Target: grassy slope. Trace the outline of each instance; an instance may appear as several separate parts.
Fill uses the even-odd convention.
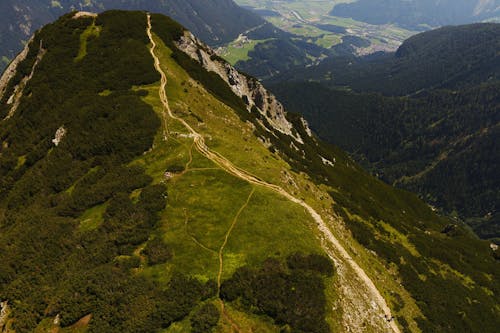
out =
[[[332,202],[327,192],[329,188],[325,186],[316,186],[307,175],[294,173],[289,165],[265,148],[254,136],[250,125],[242,123],[233,110],[211,96],[198,84],[190,79],[184,71],[168,56],[169,52],[167,48],[162,47],[163,54],[161,58],[169,77],[167,92],[171,106],[177,115],[181,115],[193,126],[207,137],[210,148],[220,153],[237,165],[268,181],[282,186],[295,195],[303,198],[316,209],[326,215],[332,215]],[[249,186],[219,171],[211,170],[193,170],[169,181],[170,203],[166,215],[165,237],[171,241],[176,239],[176,246],[186,254],[178,263],[189,273],[205,279],[215,274],[217,262],[215,254],[195,243],[191,237],[196,231],[187,233],[185,225],[187,212],[189,229],[193,225],[212,232],[197,240],[214,251],[221,240],[221,233],[227,230],[228,216],[232,217],[250,191]],[[240,218],[227,247],[228,273],[245,263],[256,264],[267,256],[282,255],[301,249],[307,251],[321,251],[316,239],[306,237],[317,232],[309,217],[298,207],[267,191],[259,189]],[[160,182],[166,165],[188,163],[192,140],[177,136],[165,144],[158,137],[154,149],[138,161],[146,166],[148,173]],[[373,262],[369,259],[363,263],[364,268],[381,277],[376,283],[381,290],[397,290],[405,299],[405,306],[401,312],[410,319],[418,312],[411,299],[378,262]],[[214,226],[213,217],[207,216],[204,208],[208,206],[222,207],[226,217],[221,226]],[[333,232],[358,254],[366,251],[350,238],[346,229],[338,228]],[[189,168],[214,168],[212,164],[193,150],[193,160]],[[156,85],[145,100],[161,112],[159,100],[156,96]],[[174,122],[169,122],[170,133],[182,132],[182,128]],[[341,313],[331,314],[330,323],[339,325]],[[340,286],[336,281],[329,287],[329,294],[334,296]],[[191,194],[203,192],[203,202]],[[210,187],[206,190],[196,186],[201,182]],[[218,196],[232,197],[230,204]],[[201,124],[191,113],[204,120]],[[197,256],[190,255],[195,251]]]
[[[271,39],[265,39],[263,40],[251,40],[247,43],[241,45],[235,41],[232,42],[225,47],[221,54],[228,62],[234,65],[239,61],[246,61],[250,59],[249,52],[253,51],[257,44],[264,43]]]
[[[337,162],[328,185],[316,186],[306,174],[293,172],[288,165],[267,150],[251,133],[251,127],[241,123],[232,110],[207,94],[203,87],[188,78],[183,70],[167,56],[169,51],[165,49],[162,61],[168,71],[169,79],[168,93],[170,102],[177,114],[182,116],[208,138],[207,143],[212,149],[224,155],[235,164],[272,183],[279,184],[295,195],[303,198],[324,216],[336,215],[331,210],[333,203],[327,193],[331,192],[337,203],[336,213],[343,215],[349,229],[355,231],[356,238],[363,242],[359,235],[359,224],[369,229],[379,243],[389,245],[395,251],[408,252],[410,257],[420,260],[420,251],[425,256],[435,255],[422,242],[431,235],[429,242],[439,241],[453,245],[448,236],[439,233],[447,221],[438,219],[428,208],[412,195],[393,189],[361,172],[343,153],[335,151]],[[398,268],[403,262],[391,262],[378,246],[367,246],[378,253],[371,252],[354,240],[341,221],[331,219],[334,234],[339,238],[364,269],[374,278],[374,282],[396,311],[397,316],[407,322],[406,326],[413,331],[419,331],[413,318],[424,316],[412,297],[402,286]],[[241,216],[228,245],[230,270],[253,257],[257,260],[273,252],[253,250],[243,258],[237,248],[243,244],[239,240],[251,241],[244,237],[259,235],[259,229],[253,229],[245,236],[246,214],[250,217],[249,222],[255,222],[259,216],[250,204]],[[451,279],[464,286],[471,286],[467,273],[458,273],[456,263],[452,264],[453,268],[441,260],[429,258],[429,273],[422,269],[418,269],[425,280],[426,274],[440,274],[443,280]],[[245,196],[249,191],[248,185],[240,184],[232,188]],[[277,226],[273,224],[258,227],[266,233]],[[205,259],[207,263],[215,259],[206,249]],[[185,159],[188,154],[190,139],[184,143]],[[171,132],[182,131],[174,122],[170,127]],[[181,231],[184,222],[177,216],[177,226]],[[339,287],[337,280],[330,292],[334,294]],[[257,201],[261,195],[258,191],[251,202]],[[205,161],[201,167],[214,167]],[[233,214],[239,208],[239,204],[232,208]],[[337,313],[331,318],[340,318],[341,313]],[[204,244],[210,243],[211,239],[204,239]],[[302,228],[300,222],[293,228]],[[194,155],[194,161],[202,157]],[[260,242],[252,238],[252,244]],[[339,324],[335,319],[329,321]],[[309,225],[311,231],[316,229]],[[160,168],[156,177],[160,176]],[[184,183],[173,180],[177,184]],[[284,243],[278,246],[288,246]]]
[[[257,267],[268,257],[283,257],[296,251],[322,253],[319,242],[309,228],[312,221],[307,213],[300,207],[265,189],[257,188],[226,173],[196,151],[192,146],[192,139],[184,137],[185,129],[174,121],[169,120],[170,136],[166,143],[158,135],[153,150],[134,162],[143,165],[156,182],[164,181],[163,174],[169,165],[184,165],[186,170],[168,181],[169,199],[167,207],[163,214],[161,232],[166,242],[171,245],[176,256],[168,267],[149,267],[142,273],[161,281],[168,281],[169,269],[176,269],[204,281],[216,278],[219,270],[218,252],[231,223],[253,189],[256,191],[238,219],[223,253],[224,261],[222,279],[230,277],[238,267],[248,265]],[[231,109],[210,95],[187,75],[170,57],[170,52],[164,45],[160,50],[160,58],[169,77],[167,92],[171,106],[176,114],[182,116],[207,137],[210,147],[227,157],[240,166],[274,181],[278,170],[290,170],[289,166],[271,153],[253,136],[250,125],[242,123]],[[236,318],[244,318],[240,324],[254,328],[264,327],[263,332],[273,325],[260,318],[231,309]],[[163,111],[157,94],[158,85],[148,86],[149,95],[144,99],[159,113]],[[187,324],[181,322],[169,329],[173,332]],[[227,324],[222,320],[219,327],[223,332]],[[329,293],[333,295],[334,291],[329,286]],[[339,316],[330,313],[330,318]]]

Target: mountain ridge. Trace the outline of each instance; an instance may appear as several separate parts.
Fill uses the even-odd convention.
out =
[[[334,87],[347,87],[359,92],[378,92],[385,95],[394,96],[416,95],[421,91],[428,89],[459,89],[468,85],[472,86],[484,82],[498,80],[500,68],[500,59],[495,50],[499,48],[500,24],[496,23],[479,23],[467,25],[444,27],[418,34],[407,39],[398,49],[395,53],[381,53],[363,57],[331,57],[324,60],[319,64],[305,69],[300,68],[267,81],[270,84],[281,81],[312,80],[325,83]]]
[[[496,0],[481,0],[471,1],[467,0],[453,1],[447,0],[443,1],[427,0],[416,1],[414,0],[405,1],[401,0],[379,0],[375,1],[361,0],[353,3],[341,4],[336,5],[330,13],[330,15],[345,17],[349,17],[374,24],[380,24],[395,23],[407,27],[425,30],[429,27],[437,27],[447,25],[451,25],[471,23],[493,18],[498,18],[500,14],[500,3]]]
[[[173,114],[169,106],[165,91],[165,87],[167,83],[166,75],[161,68],[160,61],[154,53],[156,45],[151,34],[151,18],[148,13],[148,35],[152,44],[151,53],[155,60],[156,69],[160,72],[162,79],[161,91],[162,101],[171,118],[181,121],[186,128],[194,135],[194,140],[196,148],[204,155],[211,160],[222,167],[227,172],[233,174],[246,181],[272,190],[283,196],[289,200],[303,207],[311,216],[318,225],[320,230],[327,241],[338,250],[345,261],[349,262],[361,281],[367,286],[372,298],[372,302],[376,302],[384,314],[384,318],[392,318],[391,311],[387,305],[385,300],[379,292],[372,281],[363,270],[352,258],[335,237],[329,230],[322,218],[314,209],[302,200],[296,198],[282,188],[273,184],[266,183],[245,171],[235,166],[221,155],[211,152],[206,145],[201,135],[180,118],[176,118]],[[187,51],[186,45],[186,41],[181,39],[179,43],[179,49],[190,55],[194,59],[203,64],[205,68],[214,67],[202,62],[200,59],[204,59],[199,52],[197,55]],[[398,326],[392,321],[390,321],[390,329],[395,332],[400,332]],[[190,42],[196,42],[193,35],[189,33]],[[278,114],[284,118],[282,106]],[[218,277],[219,293],[220,291],[220,269]],[[253,192],[252,192],[242,209],[247,205]],[[229,72],[235,73],[234,68],[228,68]],[[222,250],[227,241],[227,235],[225,241],[221,249]],[[329,253],[330,258],[334,259],[334,255]],[[234,225],[234,222],[229,230],[230,233]],[[325,250],[328,254],[328,247],[324,247]],[[281,126],[275,128],[282,131]],[[220,259],[220,267],[222,267],[222,259]],[[291,132],[286,134],[293,137]],[[230,76],[234,81],[234,74]],[[268,108],[267,113],[272,112]],[[241,213],[240,209],[237,216]]]
[[[44,0],[40,1],[24,0],[19,1],[5,0],[0,5],[0,11],[4,23],[0,32],[0,72],[8,63],[8,59],[12,59],[22,48],[22,40],[26,41],[35,30],[67,12],[74,10],[80,10],[96,12],[101,12],[107,9],[113,9],[146,10],[163,13],[172,16],[187,26],[199,36],[213,46],[226,43],[236,38],[240,32],[259,25],[265,22],[260,17],[241,8],[231,0],[203,1],[187,1],[173,0],[166,2],[154,2],[141,0],[137,1],[105,0],[95,0],[82,2],[74,0],[56,1]]]
[[[271,110],[260,110],[234,94],[232,88],[216,73],[206,71],[198,61],[175,46],[186,30],[169,18],[152,14],[152,31],[157,34],[155,54],[168,82],[167,96],[172,116],[164,118],[160,78],[153,65],[145,13],[114,11],[75,20],[69,14],[38,32],[21,67],[32,68],[42,38],[46,53],[24,90],[19,107],[12,117],[0,123],[2,199],[0,203],[1,252],[0,293],[11,309],[10,326],[73,330],[73,324],[92,314],[86,325],[89,332],[138,331],[149,332],[170,327],[189,329],[209,322],[199,322],[201,314],[212,313],[219,332],[236,320],[239,326],[248,322],[273,332],[290,327],[305,331],[367,330],[385,331],[390,323],[412,331],[437,328],[448,332],[481,324],[484,330],[494,330],[496,287],[482,272],[495,273],[496,265],[487,244],[468,237],[458,225],[453,232],[441,233],[449,221],[433,214],[429,208],[409,193],[394,189],[370,177],[340,150],[321,143],[309,131],[301,117],[288,113],[283,116],[293,125],[290,136],[273,127]],[[277,184],[318,212],[348,252],[371,277],[396,318],[389,323],[366,299],[366,291],[342,256],[335,252],[335,272],[328,266],[316,224],[304,210],[266,190],[233,177],[194,149],[198,137],[174,119],[180,119],[202,135],[208,148],[268,183]],[[99,35],[87,40],[85,56],[80,57],[83,35],[98,25]],[[224,259],[220,295],[215,294],[220,265],[216,249]],[[6,95],[11,95],[22,73],[9,82]],[[51,141],[61,128],[66,130],[56,147]],[[9,113],[5,95],[0,103],[0,114]],[[435,300],[446,296],[453,301],[442,308]],[[472,307],[464,301],[469,295],[480,301]],[[311,315],[311,321],[296,316],[299,310]],[[465,311],[470,320],[461,320],[460,311]],[[130,58],[135,60],[136,67],[127,66]],[[416,276],[427,281],[425,285],[414,280]],[[116,49],[128,50],[125,58]],[[29,275],[36,266],[40,274]],[[221,63],[222,59],[201,58]]]

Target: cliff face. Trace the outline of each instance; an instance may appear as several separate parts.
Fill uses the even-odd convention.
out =
[[[201,64],[207,70],[217,73],[231,88],[234,93],[245,101],[248,106],[249,112],[254,106],[260,112],[273,127],[272,128],[292,137],[296,142],[303,143],[303,140],[300,135],[292,131],[293,126],[287,118],[285,109],[273,94],[266,90],[262,84],[256,79],[243,74],[239,72],[232,66],[222,59],[218,57],[214,51],[204,44],[190,32],[186,31],[185,33],[176,44],[179,49]],[[302,121],[307,131],[310,135],[306,122]]]

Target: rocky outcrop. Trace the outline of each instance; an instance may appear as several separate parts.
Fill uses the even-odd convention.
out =
[[[265,117],[267,121],[274,129],[290,136],[300,143],[304,141],[297,132],[292,130],[293,126],[286,116],[286,112],[282,104],[276,98],[273,94],[266,90],[262,84],[257,79],[248,76],[239,72],[231,65],[216,55],[214,51],[204,44],[191,33],[186,31],[184,35],[176,42],[176,46],[182,51],[201,64],[207,70],[217,73],[231,88],[233,92],[244,100],[248,107],[249,113],[253,106]],[[310,133],[305,120],[304,123],[307,133]]]
[[[23,50],[18,55],[9,65],[0,78],[0,99],[1,101],[6,91],[9,82],[15,75],[17,71],[17,68],[20,63],[25,60],[28,54],[29,50],[29,46],[33,40],[33,36],[26,44]]]
[[[52,141],[53,144],[57,147],[60,143],[66,134],[66,130],[64,126],[62,126],[56,131],[54,139]]]
[[[9,313],[9,309],[7,300],[2,302],[0,302],[0,332],[3,332],[6,324],[7,324],[7,320]]]
[[[27,76],[22,78],[20,82],[18,83],[14,89],[14,91],[7,101],[7,104],[12,105],[9,112],[5,118],[5,120],[10,118],[14,115],[16,111],[19,106],[24,89],[33,76],[36,68],[39,63],[42,59],[46,52],[43,46],[42,40],[40,40],[39,50],[36,58],[31,70],[30,74]],[[15,69],[14,69],[14,76],[16,71]],[[26,56],[23,57],[26,58]],[[1,95],[0,98],[1,101]]]
[[[97,13],[82,11],[77,11],[72,18],[74,19],[78,19],[84,17],[93,17],[93,18],[97,17],[98,14]]]

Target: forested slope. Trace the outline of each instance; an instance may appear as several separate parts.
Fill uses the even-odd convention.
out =
[[[498,18],[500,15],[499,4],[498,0],[390,0],[361,0],[350,3],[336,5],[330,13],[330,15],[345,17],[350,17],[362,21],[374,24],[386,24],[395,23],[405,27],[424,30],[430,27],[437,27],[445,25],[453,25],[471,23],[493,18]]]
[[[300,112],[306,117],[320,137],[347,150],[368,169],[386,182],[419,193],[428,202],[449,214],[455,211],[470,224],[481,237],[490,238],[500,237],[498,214],[500,198],[500,178],[496,170],[500,167],[497,143],[499,138],[500,106],[498,98],[499,84],[495,82],[456,92],[441,90],[432,91],[416,98],[385,97],[377,94],[359,94],[331,89],[316,83],[293,83],[276,86],[273,90],[291,111]]]
[[[444,213],[464,219],[480,237],[487,238],[499,238],[499,177],[496,171],[500,166],[497,143],[500,114],[499,89],[500,58],[497,51],[500,47],[500,24],[475,24],[463,26],[442,28],[417,35],[405,41],[395,54],[384,54],[361,58],[332,58],[315,67],[289,74],[273,81],[273,89],[290,110],[304,114],[314,129],[322,138],[347,150],[370,171],[389,183],[415,192]],[[295,83],[280,83],[279,80],[291,80]]]

